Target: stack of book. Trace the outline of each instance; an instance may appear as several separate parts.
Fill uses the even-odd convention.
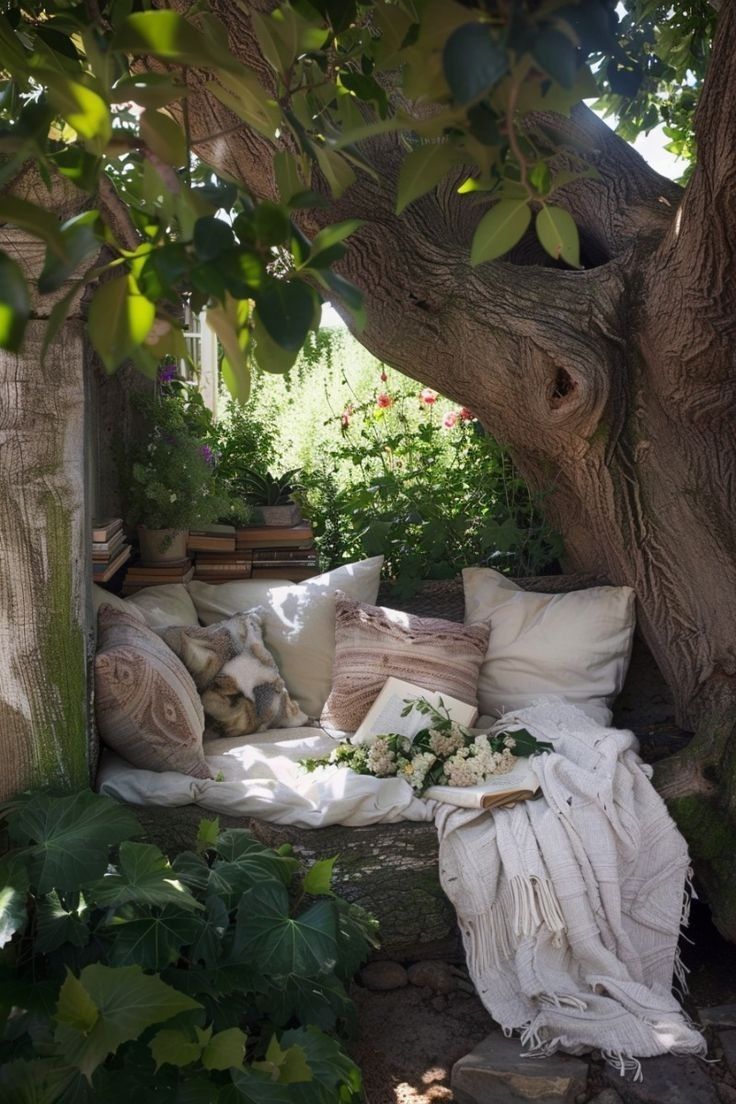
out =
[[[194,566],[190,557],[181,560],[152,563],[148,563],[139,560],[131,565],[126,572],[122,590],[122,595],[126,596],[146,587],[157,586],[175,583],[187,583],[194,577]]]
[[[126,541],[121,518],[113,518],[105,520],[92,522],[92,548],[93,578],[95,583],[107,583],[126,562],[131,554],[131,547]]]
[[[236,550],[236,531],[233,526],[221,525],[214,525],[195,530],[190,530],[188,541],[188,550],[195,555],[194,579],[207,582],[221,582],[251,578],[252,557],[250,553]]]
[[[236,530],[236,549],[238,553],[252,555],[251,577],[261,579],[282,579],[296,582],[312,577],[319,572],[318,558],[314,543],[314,536],[310,523],[303,521],[292,527],[269,526],[250,526]]]

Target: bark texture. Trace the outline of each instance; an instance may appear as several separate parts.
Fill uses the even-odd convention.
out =
[[[364,290],[369,323],[359,339],[381,359],[472,408],[491,432],[508,447],[531,486],[546,490],[547,511],[565,536],[567,566],[634,587],[643,633],[674,694],[679,723],[697,733],[688,751],[660,767],[661,784],[689,835],[696,861],[703,858],[706,826],[721,823],[719,850],[735,851],[736,775],[732,735],[736,710],[736,538],[733,510],[736,470],[733,417],[736,381],[735,191],[736,2],[722,5],[718,32],[697,119],[700,165],[686,191],[655,174],[638,155],[581,105],[568,120],[555,115],[528,121],[586,141],[598,178],[570,183],[555,198],[573,214],[581,231],[583,271],[565,271],[544,257],[530,237],[503,261],[470,269],[467,250],[481,211],[447,183],[397,216],[393,212],[401,149],[389,136],[364,144],[363,152],[378,170],[378,182],[364,174],[331,211],[311,213],[303,228],[314,232],[318,219],[358,216],[366,223],[352,241],[342,270]],[[233,117],[201,88],[190,100],[190,115],[201,153],[217,166],[246,181],[257,195],[274,195],[271,156],[259,137],[243,127],[209,143],[205,137],[233,127]],[[236,52],[261,75],[265,72],[248,19],[224,0],[213,2]],[[722,931],[736,938],[736,897],[728,899],[723,862],[701,861],[700,870]],[[268,10],[268,0],[255,0],[250,9]],[[697,812],[681,802],[700,801]]]
[[[0,698],[0,746],[2,750],[0,801],[30,786],[74,790],[90,783],[89,727],[90,708],[88,671],[91,649],[88,611],[90,600],[89,531],[85,494],[86,470],[85,444],[87,409],[84,330],[81,317],[70,317],[42,360],[41,350],[47,321],[38,316],[28,324],[22,356],[0,352]],[[21,232],[0,226],[0,244],[29,274],[37,274],[43,261],[43,246]],[[22,194],[51,205],[50,197],[31,175],[17,182]],[[43,300],[45,314],[54,305]]]

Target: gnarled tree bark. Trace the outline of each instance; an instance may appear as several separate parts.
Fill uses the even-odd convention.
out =
[[[736,2],[724,6],[697,118],[700,165],[685,191],[657,174],[581,104],[568,120],[555,116],[529,118],[529,123],[585,139],[599,176],[567,184],[555,199],[572,213],[580,228],[584,271],[565,271],[544,259],[532,240],[524,241],[505,261],[469,268],[469,243],[481,212],[448,182],[397,217],[393,212],[401,150],[390,136],[363,144],[380,180],[364,175],[328,213],[311,213],[310,220],[355,216],[364,219],[342,268],[364,291],[369,324],[359,338],[376,356],[471,408],[511,453],[532,487],[546,490],[546,511],[564,536],[568,569],[604,574],[613,582],[634,587],[643,632],[673,692],[680,724],[697,732],[687,751],[660,765],[659,784],[686,833],[721,931],[736,939],[736,767],[733,732],[736,715],[736,538],[733,510],[736,470],[733,415],[736,386],[735,242],[736,126],[731,106],[736,95]],[[190,100],[190,118],[204,158],[247,182],[256,194],[274,196],[271,157],[263,139],[244,127],[209,143],[205,137],[233,126],[234,118],[200,86]],[[232,48],[261,75],[267,72],[246,17],[223,0],[213,5],[228,31]],[[252,9],[268,10],[268,0],[257,0]]]

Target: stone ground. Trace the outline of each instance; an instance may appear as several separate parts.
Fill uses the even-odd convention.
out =
[[[736,945],[725,943],[713,927],[705,907],[694,902],[688,935],[694,944],[684,944],[683,957],[690,971],[687,1012],[705,1026],[711,1062],[670,1058],[652,1059],[644,1064],[644,1082],[636,1084],[623,1080],[600,1061],[590,1060],[587,1070],[574,1061],[558,1070],[545,1061],[523,1061],[520,1070],[513,1060],[520,1050],[518,1043],[507,1043],[474,994],[461,965],[450,963],[417,963],[406,967],[388,962],[371,963],[352,992],[357,1005],[360,1034],[350,1050],[364,1072],[365,1104],[503,1104],[532,1099],[538,1104],[556,1101],[560,1104],[736,1104]],[[489,1037],[490,1053],[495,1057],[494,1072],[483,1082],[483,1073],[472,1067],[456,1077],[457,1095],[450,1088],[452,1066]]]

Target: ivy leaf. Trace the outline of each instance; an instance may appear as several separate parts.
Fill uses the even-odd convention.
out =
[[[276,343],[289,352],[298,352],[302,347],[313,321],[315,306],[315,298],[313,290],[301,280],[285,280],[271,279],[255,296],[256,306],[259,317],[271,337]]]
[[[450,144],[443,142],[423,145],[409,153],[404,159],[401,166],[398,183],[396,213],[400,214],[409,204],[434,188],[444,177],[451,168],[461,162],[462,158],[457,150]]]
[[[201,934],[205,925],[199,917],[180,913],[177,908],[164,908],[159,913],[150,911],[145,915],[128,920],[114,918],[109,925],[114,935],[111,956],[113,964],[121,966],[137,964],[148,970],[161,970],[173,963],[180,955],[182,948],[191,945]]]
[[[338,1042],[315,1027],[309,1026],[287,1031],[281,1036],[280,1043],[282,1047],[299,1046],[304,1053],[315,1081],[328,1090],[334,1090],[340,1084],[346,1085],[354,1092],[359,1092],[361,1087],[361,1078],[359,1069],[351,1059],[343,1053]]]
[[[500,200],[485,214],[478,224],[472,241],[470,262],[474,267],[484,262],[493,260],[503,255],[519,242],[529,225],[531,218],[531,212],[526,199]]]
[[[162,907],[169,905],[188,911],[197,910],[203,907],[175,877],[175,873],[159,848],[151,844],[126,841],[120,845],[117,873],[109,874],[89,887],[88,896],[99,906],[116,908],[127,903]]]
[[[163,1029],[156,1034],[149,1045],[150,1050],[156,1064],[156,1073],[163,1064],[169,1064],[178,1068],[184,1067],[198,1061],[202,1052],[202,1046],[197,1042],[191,1040],[188,1033],[181,1029]]]
[[[220,1099],[225,1104],[294,1104],[294,1097],[293,1090],[287,1085],[274,1082],[270,1076],[257,1070],[231,1070],[232,1089],[223,1091]]]
[[[198,853],[215,848],[220,834],[220,822],[218,817],[211,819],[204,818],[199,822],[196,840],[196,849]]]
[[[162,160],[173,167],[177,167],[186,163],[188,155],[186,138],[183,130],[170,116],[162,112],[147,108],[142,114],[140,120],[141,137],[148,148]]]
[[[135,284],[129,277],[122,275],[105,282],[97,289],[90,304],[88,318],[88,330],[90,338],[107,371],[111,373],[139,346],[143,343],[155,320],[155,305],[139,293]]]
[[[0,348],[16,353],[21,347],[27,322],[30,315],[31,301],[25,277],[17,263],[4,253],[0,253]]]
[[[109,848],[140,832],[138,821],[126,808],[110,798],[87,790],[74,795],[53,798],[42,794],[33,795],[8,816],[9,833],[13,839],[28,846],[24,853],[28,858],[30,880],[40,894],[55,888],[61,892],[72,891],[103,874],[108,864]]]
[[[215,1034],[204,1048],[201,1057],[203,1066],[208,1070],[242,1069],[246,1041],[248,1036],[236,1026]]]
[[[332,893],[332,878],[334,865],[337,857],[332,857],[314,863],[304,876],[302,885],[304,892],[313,896],[322,895],[328,895]]]
[[[507,53],[494,41],[490,27],[486,24],[475,22],[458,27],[449,37],[445,45],[442,58],[444,74],[456,103],[462,107],[483,98],[501,79],[508,69]]]
[[[140,966],[116,967],[95,964],[85,967],[78,980],[69,973],[60,994],[57,1018],[56,1041],[68,1062],[80,1070],[88,1080],[96,1068],[123,1043],[138,1038],[147,1027],[163,1022],[182,1012],[200,1009],[201,1004],[163,982],[156,976],[146,975]],[[92,1019],[93,1009],[97,1018]]]
[[[550,204],[546,204],[538,213],[536,219],[536,230],[538,239],[546,251],[556,260],[562,259],[574,267],[580,267],[579,242],[579,236],[577,227],[571,215],[563,209]]]
[[[331,901],[320,901],[297,919],[289,917],[289,901],[286,887],[268,882],[255,886],[242,895],[238,908],[233,948],[234,955],[242,960],[251,956],[258,962],[261,974],[281,976],[295,974],[306,976],[318,976],[331,970],[335,963],[337,955],[335,909]]]
[[[228,908],[232,908],[243,893],[257,883],[278,879],[283,885],[288,883],[297,864],[296,860],[276,855],[273,851],[265,850],[263,852],[244,855],[234,861],[217,861],[211,871],[207,894],[215,894],[223,900]]]
[[[69,910],[64,907],[57,892],[53,891],[38,902],[36,916],[36,931],[34,945],[35,951],[41,954],[48,954],[66,943],[78,947],[84,947],[89,943],[90,932],[87,926],[80,918],[76,910]]]
[[[279,1082],[283,1084],[305,1083],[313,1080],[312,1072],[306,1060],[305,1052],[302,1047],[294,1045],[283,1050],[274,1034],[266,1052],[264,1063],[254,1063],[253,1067],[258,1068],[262,1065],[266,1071],[269,1066],[277,1073]]]

